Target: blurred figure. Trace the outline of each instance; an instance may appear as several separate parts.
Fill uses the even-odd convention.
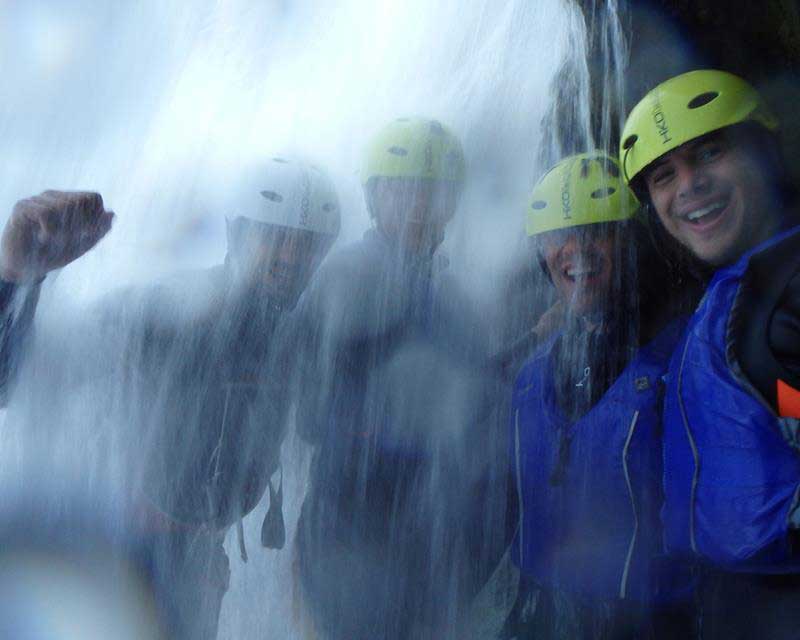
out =
[[[565,313],[562,327],[542,343],[518,374],[514,387],[511,421],[511,454],[519,501],[519,526],[512,547],[512,558],[522,574],[519,596],[502,636],[519,639],[576,638],[615,639],[648,637],[669,618],[672,626],[660,629],[662,638],[684,637],[678,610],[671,605],[681,594],[673,591],[671,567],[658,567],[661,535],[658,516],[661,503],[660,425],[662,378],[682,324],[671,324],[648,343],[640,347],[639,309],[635,215],[638,205],[621,178],[617,163],[600,151],[571,156],[554,166],[534,188],[527,213],[527,234],[534,238],[538,260],[555,288]]]
[[[110,429],[116,417],[123,426],[120,448],[128,470],[124,484],[135,525],[149,540],[157,586],[169,625],[170,638],[215,639],[219,613],[230,575],[223,545],[226,530],[256,506],[277,468],[286,421],[287,393],[281,372],[287,352],[275,349],[279,322],[292,307],[337,236],[340,222],[338,199],[327,177],[317,168],[276,158],[247,178],[227,221],[228,253],[224,264],[204,271],[178,275],[173,280],[145,290],[126,290],[103,301],[76,338],[77,350],[100,348],[109,388],[103,420]],[[65,221],[107,219],[99,194],[48,193],[17,203],[6,233],[23,226],[27,230],[9,239],[0,264],[9,264],[9,273],[29,273],[41,278],[40,251],[35,239]],[[266,546],[282,548],[284,533],[279,490],[270,492],[273,498],[262,541]],[[241,555],[247,555],[240,535]]]
[[[161,595],[156,593],[147,542],[138,537],[135,532],[121,532],[116,529],[117,516],[115,506],[108,496],[77,496],[64,491],[64,486],[45,486],[49,482],[39,477],[37,486],[26,485],[23,492],[3,489],[0,523],[0,638],[55,640],[105,640],[112,637],[121,640],[168,640],[166,629],[162,626],[157,603]]]
[[[487,355],[486,334],[475,312],[448,274],[436,251],[457,208],[464,179],[464,157],[458,139],[437,120],[409,118],[392,121],[372,140],[364,167],[364,194],[374,225],[360,241],[334,254],[318,273],[298,307],[295,320],[312,355],[304,357],[296,428],[315,447],[309,489],[298,524],[296,565],[301,609],[317,635],[327,640],[446,638],[461,637],[456,626],[462,609],[480,582],[482,559],[490,558],[492,527],[487,511],[492,505],[487,472],[492,459],[491,436],[485,423],[492,404],[494,381],[481,372]]]
[[[788,179],[776,136],[778,124],[755,89],[742,79],[723,71],[701,70],[678,75],[653,89],[632,109],[623,131],[621,156],[626,178],[647,204],[653,224],[659,226],[663,238],[692,259],[709,277],[708,287],[670,364],[664,414],[664,522],[667,551],[696,561],[700,578],[700,616],[703,638],[795,638],[800,627],[800,556],[798,552],[800,465],[797,428],[800,411],[800,247],[795,189]]]

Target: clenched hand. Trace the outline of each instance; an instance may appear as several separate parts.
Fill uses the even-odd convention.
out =
[[[50,271],[63,267],[81,256],[97,244],[110,229],[114,214],[105,210],[102,197],[96,192],[69,192],[48,190],[39,195],[17,202],[6,225],[0,240],[0,278],[8,282],[23,283],[34,281],[43,277]]]

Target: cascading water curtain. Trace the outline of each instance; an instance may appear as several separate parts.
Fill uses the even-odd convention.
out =
[[[524,242],[525,207],[534,179],[562,155],[587,148],[612,148],[619,124],[626,50],[616,1],[600,3],[587,15],[565,0],[406,1],[216,0],[99,4],[91,0],[39,0],[0,8],[0,129],[4,142],[4,170],[0,178],[0,206],[7,212],[16,200],[48,188],[98,190],[117,215],[112,232],[96,249],[43,283],[34,350],[18,381],[0,438],[0,476],[24,498],[24,477],[46,476],[66,494],[98,495],[97,504],[124,500],[132,476],[130,450],[147,445],[130,432],[130,417],[145,400],[132,394],[138,374],[124,366],[125,345],[113,344],[111,358],[96,343],[135,331],[138,300],[117,291],[128,285],[150,284],[176,271],[221,263],[225,257],[225,216],[231,217],[238,169],[250,162],[289,153],[326,167],[339,193],[342,215],[340,246],[358,239],[372,224],[364,203],[360,175],[366,142],[378,128],[400,116],[423,116],[443,121],[460,136],[466,158],[466,183],[457,214],[449,225],[442,248],[451,272],[489,327],[496,351],[537,319],[550,295],[544,277],[526,278],[537,265]],[[279,552],[258,546],[266,499],[242,524],[249,560],[243,563],[234,526],[224,543],[231,561],[231,581],[220,619],[219,638],[308,638],[295,609],[293,533],[308,486],[310,453],[293,435],[291,418],[283,451],[283,483],[287,546]],[[473,632],[495,633],[507,612],[504,603],[469,612]],[[439,637],[465,637],[461,608],[445,593],[440,604],[453,623]],[[483,526],[490,538],[503,523],[503,503],[486,511]],[[454,428],[462,467],[475,464],[469,438]],[[525,296],[507,297],[509,275],[523,272]],[[122,300],[131,325],[102,326]],[[496,451],[505,450],[506,426],[498,409]],[[168,307],[167,320],[178,322],[192,309]],[[506,468],[492,468],[493,483],[504,483]],[[477,460],[490,468],[498,457],[493,450]],[[108,506],[112,527],[120,524]]]

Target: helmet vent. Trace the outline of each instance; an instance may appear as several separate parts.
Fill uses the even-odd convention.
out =
[[[616,189],[612,187],[605,188],[596,190],[591,193],[591,198],[595,199],[599,199],[611,196],[616,192]]]
[[[279,203],[283,201],[283,196],[276,192],[272,191],[261,191],[260,193],[264,198],[273,202]]]
[[[408,150],[404,148],[396,146],[393,146],[388,149],[388,152],[394,155],[401,156],[407,156],[408,154]]]
[[[687,105],[689,109],[696,109],[703,106],[707,105],[719,96],[719,92],[707,92],[694,97]]]
[[[534,210],[540,210],[546,208],[547,204],[545,201],[541,200],[537,200],[532,203],[531,206]]]
[[[619,177],[620,173],[618,168],[616,164],[612,161],[606,158],[598,158],[604,168],[605,172],[615,178]]]
[[[627,137],[622,145],[624,150],[628,150],[633,147],[638,140],[638,135],[633,134]]]

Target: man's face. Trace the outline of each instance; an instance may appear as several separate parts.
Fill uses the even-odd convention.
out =
[[[644,178],[654,208],[666,231],[702,261],[715,266],[730,264],[744,252],[775,234],[781,213],[776,209],[771,180],[750,143],[741,135],[734,135],[727,129],[690,141],[661,157],[647,168]]]
[[[458,204],[459,190],[458,186],[451,183],[429,180],[402,178],[380,178],[375,181],[372,197],[372,206],[379,228],[390,238],[399,242],[407,254],[418,256],[431,256],[444,239],[444,229],[454,214]]]
[[[552,281],[561,300],[563,300],[570,312],[576,315],[583,315],[603,310],[612,295],[612,286],[616,268],[615,261],[619,225],[602,223],[543,233],[539,239],[542,254]]]
[[[246,285],[268,296],[274,301],[288,308],[293,306],[327,251],[329,241],[318,233],[256,222],[245,218],[237,218],[229,223],[229,254],[236,265],[239,274]]]

